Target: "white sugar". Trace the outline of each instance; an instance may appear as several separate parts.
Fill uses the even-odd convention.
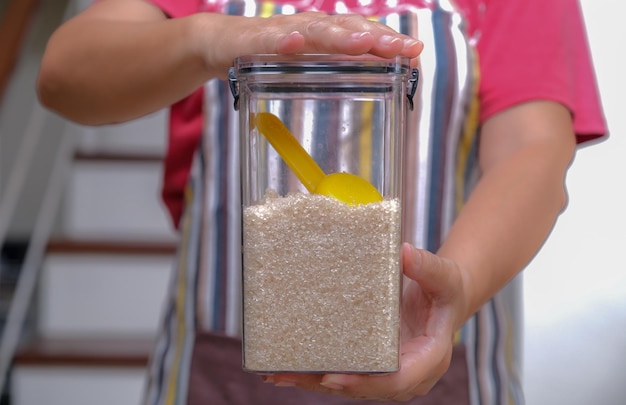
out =
[[[256,205],[244,209],[244,367],[249,370],[263,372],[350,372],[361,373],[392,372],[397,370],[399,353],[400,257],[400,200],[394,199],[366,205],[350,206],[327,197],[298,193],[282,197],[269,191],[265,198]]]

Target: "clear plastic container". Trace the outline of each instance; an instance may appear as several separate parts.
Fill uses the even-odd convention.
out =
[[[251,372],[352,373],[390,373],[398,370],[401,284],[400,264],[403,148],[406,118],[417,83],[417,70],[410,68],[407,58],[387,59],[333,55],[304,55],[298,56],[254,55],[237,59],[230,73],[231,87],[239,110],[241,142],[243,221],[243,368]],[[360,181],[375,190],[355,191]]]

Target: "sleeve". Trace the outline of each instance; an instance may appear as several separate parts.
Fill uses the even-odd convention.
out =
[[[203,87],[171,106],[169,110],[168,145],[163,166],[163,183],[161,193],[162,199],[170,215],[174,227],[178,229],[184,208],[184,195],[192,164],[194,153],[198,146],[202,135],[203,127]],[[170,18],[180,18],[196,13],[200,10],[201,0],[148,0],[153,4],[157,6]]]
[[[512,105],[536,99],[550,100],[562,103],[572,112],[574,127],[579,143],[606,135],[607,129],[602,109],[581,10],[577,0],[488,0],[480,27],[480,32],[477,46],[480,59],[481,73],[481,121]]]
[[[168,145],[163,164],[163,181],[161,193],[162,199],[170,215],[173,224],[177,229],[184,209],[184,199],[185,190],[190,174],[193,158],[202,136],[203,128],[203,104],[204,92],[203,88],[199,88],[189,96],[172,105],[169,111]]]
[[[158,7],[166,14],[171,18],[178,18],[190,15],[196,13],[200,8],[200,0],[147,0]]]

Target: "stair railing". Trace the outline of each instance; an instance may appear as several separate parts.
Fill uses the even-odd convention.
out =
[[[23,325],[28,311],[41,269],[48,241],[50,237],[58,211],[72,163],[72,157],[75,151],[74,132],[65,130],[61,139],[42,201],[28,245],[23,263],[10,307],[0,343],[0,387],[4,387],[12,360],[18,347]],[[45,122],[45,116],[39,119]],[[43,124],[39,129],[43,133]]]
[[[24,323],[40,273],[48,241],[50,238],[71,167],[76,146],[75,133],[66,122],[62,129],[62,135],[54,160],[26,252],[0,341],[0,393],[5,386],[10,368],[19,343]],[[3,246],[16,208],[28,175],[36,148],[46,128],[47,119],[51,117],[51,113],[44,109],[39,102],[35,102],[21,143],[0,202],[0,247]],[[64,22],[77,11],[76,0],[69,0],[63,18]]]

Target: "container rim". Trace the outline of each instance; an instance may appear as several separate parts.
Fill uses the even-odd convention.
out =
[[[403,56],[387,59],[368,54],[356,56],[337,54],[308,54],[288,55],[266,54],[256,54],[239,57],[234,60],[234,71],[236,75],[259,74],[274,74],[333,73],[378,74],[408,74],[411,68],[409,58]]]

